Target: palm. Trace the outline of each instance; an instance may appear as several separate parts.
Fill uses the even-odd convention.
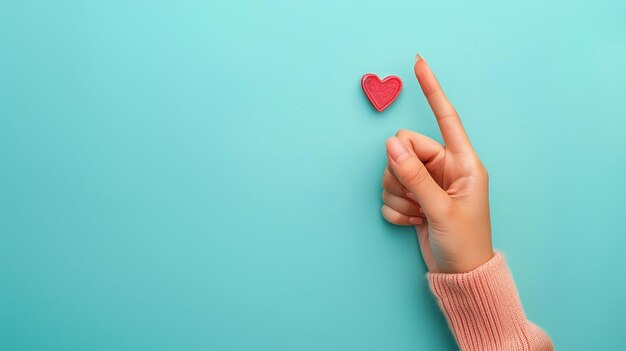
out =
[[[431,160],[426,161],[424,165],[438,185],[453,199],[459,201],[465,197],[472,188],[467,186],[471,183],[467,180],[472,176],[474,170],[472,166],[473,162],[471,154],[455,154],[443,147],[437,156]],[[416,230],[420,244],[420,248],[425,262],[430,271],[438,271],[435,257],[441,257],[439,250],[442,240],[445,240],[445,233],[437,224],[431,221],[427,221],[422,224],[416,225]]]

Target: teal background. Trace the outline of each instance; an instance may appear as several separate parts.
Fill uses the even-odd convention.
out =
[[[440,139],[435,122],[412,74],[413,57],[418,50],[430,63],[459,112],[479,154],[490,171],[494,245],[506,253],[529,318],[549,332],[559,350],[623,350],[626,282],[624,211],[626,164],[625,119],[626,1],[471,1],[460,2],[406,1],[68,1],[1,0],[0,11],[0,350],[454,350],[455,344],[427,288],[414,230],[389,225],[380,217],[380,179],[385,162],[384,140],[401,128],[413,129]],[[381,115],[373,110],[360,89],[359,78],[368,72],[402,77],[405,88],[396,102]]]

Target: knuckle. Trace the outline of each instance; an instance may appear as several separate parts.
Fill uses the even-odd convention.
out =
[[[415,185],[419,185],[426,181],[429,176],[428,172],[425,167],[415,167],[407,168],[402,171],[402,177],[407,183]]]
[[[387,191],[383,191],[381,197],[381,198],[383,202],[383,203],[387,204],[389,199],[389,193]]]
[[[450,123],[456,123],[460,118],[458,114],[455,110],[453,110],[445,113],[443,113],[436,117],[439,122]]]
[[[401,217],[397,212],[393,211],[392,210],[392,209],[385,205],[383,205],[381,209],[381,211],[383,218],[387,221],[392,224],[401,224]]]
[[[402,222],[401,215],[397,213],[394,213],[390,215],[390,219],[389,221],[394,224],[401,224]]]
[[[390,175],[389,173],[385,173],[385,175],[383,176],[381,184],[383,189],[388,190],[392,186],[392,182],[393,180]]]
[[[381,213],[383,218],[387,221],[391,223],[392,222],[390,217],[388,211],[385,210],[385,206],[383,205],[381,208]]]
[[[396,133],[396,137],[400,138],[401,139],[407,138],[411,133],[411,131],[405,129],[401,129]]]

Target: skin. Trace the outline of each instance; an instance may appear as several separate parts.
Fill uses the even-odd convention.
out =
[[[388,139],[386,144],[388,161],[382,180],[383,190],[382,197],[384,204],[381,209],[383,217],[392,224],[415,227],[423,258],[429,271],[435,273],[459,273],[471,271],[490,260],[494,255],[492,247],[488,187],[488,173],[472,146],[457,112],[447,98],[425,60],[418,56],[414,69],[417,80],[437,120],[445,145],[416,132],[401,129],[395,136]]]

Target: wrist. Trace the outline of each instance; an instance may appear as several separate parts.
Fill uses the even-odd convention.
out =
[[[458,259],[452,260],[447,264],[438,265],[439,270],[430,273],[446,273],[451,274],[462,273],[466,273],[474,270],[488,262],[493,258],[495,254],[492,248],[490,247],[483,250],[477,251],[468,250]]]

